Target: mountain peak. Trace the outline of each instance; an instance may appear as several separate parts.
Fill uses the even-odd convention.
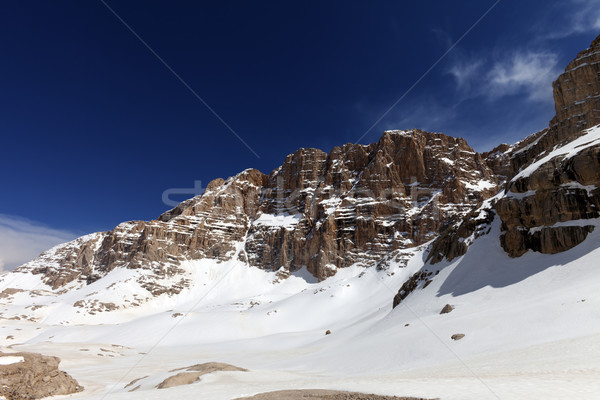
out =
[[[121,224],[111,231],[82,238],[21,267],[18,271],[40,274],[46,283],[57,290],[68,287],[88,284],[119,268],[145,271],[140,284],[154,294],[177,293],[185,287],[185,277],[162,284],[152,280],[152,276],[176,276],[182,272],[179,266],[184,260],[209,259],[224,261],[235,258],[251,266],[288,273],[305,269],[321,280],[335,274],[337,270],[357,263],[366,266],[375,265],[392,252],[420,245],[434,238],[442,225],[494,194],[498,184],[484,160],[464,140],[437,133],[411,130],[385,132],[377,142],[366,146],[349,144],[334,148],[329,154],[319,149],[303,148],[286,157],[284,163],[268,175],[254,169],[248,169],[226,180],[212,180],[203,194],[183,202],[154,221],[134,221]]]
[[[276,271],[283,277],[304,271],[322,281],[349,266],[386,268],[391,259],[437,238],[430,257],[435,261],[460,255],[467,249],[466,240],[497,214],[501,217],[505,250],[512,255],[519,255],[530,249],[549,251],[564,249],[585,239],[585,229],[577,234],[577,240],[566,243],[563,236],[552,236],[550,246],[534,232],[560,220],[547,201],[531,201],[542,195],[566,205],[555,210],[569,210],[569,218],[594,216],[595,192],[587,187],[597,182],[577,165],[555,162],[547,171],[557,173],[551,177],[538,171],[522,177],[518,173],[586,132],[579,128],[597,122],[600,83],[598,78],[600,58],[594,47],[580,54],[573,67],[560,76],[554,84],[557,114],[549,127],[512,146],[502,145],[483,155],[473,150],[464,139],[417,129],[384,131],[376,143],[364,145],[350,143],[335,147],[328,153],[316,148],[302,148],[287,156],[281,166],[267,175],[255,169],[247,169],[230,178],[211,180],[203,194],[183,202],[152,221],[133,221],[120,224],[111,231],[86,236],[42,254],[39,258],[19,268],[16,272],[35,275],[56,292],[89,285],[116,270],[137,271],[135,281],[154,296],[180,294],[192,278],[182,265],[191,260],[211,260],[217,263],[236,262],[270,271]],[[479,207],[498,192],[503,184],[508,195],[494,198],[493,211],[482,213]],[[592,169],[596,168],[593,152],[575,160]],[[577,191],[577,205],[569,206],[572,192]],[[524,210],[530,210],[531,219],[522,218]],[[529,191],[539,191],[539,196],[528,196]]]

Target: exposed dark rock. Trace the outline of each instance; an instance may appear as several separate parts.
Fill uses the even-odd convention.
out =
[[[482,153],[482,157],[493,172],[497,176],[500,181],[506,181],[512,174],[511,164],[510,163],[512,151],[511,147],[507,144],[502,144],[490,151]]]
[[[513,179],[507,186],[507,194],[494,205],[501,220],[504,233],[501,238],[502,247],[513,257],[517,257],[529,250],[552,254],[567,250],[581,243],[593,228],[579,222],[577,224],[583,226],[553,226],[562,223],[591,219],[600,217],[600,146],[592,146],[567,159],[561,156],[556,157],[543,164],[529,175]]]
[[[588,49],[581,51],[573,61],[569,63],[565,70],[553,84],[556,116],[550,125],[556,125],[561,137],[565,137],[596,125],[600,123],[600,36],[593,41]]]
[[[393,308],[399,305],[407,296],[418,288],[424,282],[421,288],[424,288],[430,284],[432,280],[428,278],[432,277],[433,273],[426,270],[418,272],[414,274],[406,281],[404,283],[395,296],[393,302]]]
[[[583,242],[589,233],[593,231],[594,226],[567,226],[563,227],[544,227],[532,233],[521,230],[510,230],[501,236],[501,243],[503,247],[511,257],[518,257],[531,250],[546,254],[556,254],[570,249]]]
[[[600,36],[594,40],[589,48],[579,53],[575,59],[565,68],[565,72],[553,83],[553,91],[556,115],[552,120],[548,128],[529,137],[513,149],[511,159],[511,171],[514,176],[520,169],[542,156],[559,144],[572,140],[581,134],[584,129],[600,124]]]
[[[495,213],[500,217],[502,233],[500,239],[501,245],[511,257],[518,257],[530,250],[551,254],[568,250],[580,244],[594,228],[591,222],[588,226],[584,220],[600,218],[600,145],[588,147],[569,157],[557,156],[541,165],[529,174],[517,175],[519,171],[548,155],[550,151],[569,143],[586,133],[582,130],[600,123],[600,36],[595,39],[590,48],[580,53],[553,85],[556,110],[556,117],[550,122],[550,127],[534,134],[512,146],[501,145],[481,156],[496,175],[498,182],[506,181],[504,196],[484,209],[475,210],[463,217],[457,216],[441,228],[439,237],[432,244],[427,259],[432,265],[445,259],[450,260],[465,254],[471,241],[477,237],[488,232]],[[416,282],[408,280],[394,299],[394,307],[415,288]]]
[[[444,259],[451,261],[455,258],[463,255],[467,252],[468,244],[467,239],[473,240],[489,232],[489,224],[495,219],[495,212],[487,208],[475,210],[466,215],[463,219],[449,225],[442,229],[439,236],[433,243],[426,260],[432,264],[436,264]]]
[[[446,304],[442,309],[440,312],[440,314],[446,314],[451,312],[455,309],[454,308],[452,305],[448,304]]]
[[[155,296],[177,294],[189,283],[178,265],[183,260],[210,258],[226,260],[237,257],[253,266],[278,271],[282,278],[304,267],[320,280],[335,274],[336,270],[359,262],[367,266],[373,266],[393,251],[422,244],[434,238],[441,227],[455,216],[464,214],[497,191],[497,180],[485,161],[461,138],[454,138],[441,134],[414,130],[385,132],[377,142],[367,146],[350,144],[334,148],[329,154],[317,149],[301,149],[287,157],[283,165],[267,175],[253,169],[247,170],[228,180],[217,179],[210,183],[203,194],[182,203],[153,221],[134,221],[121,224],[112,231],[84,237],[43,254],[17,271],[44,275],[44,281],[57,291],[74,280],[89,285],[115,268],[144,269],[144,275],[138,282]],[[169,286],[159,282],[177,275],[179,280],[169,280]]]
[[[423,398],[388,396],[351,392],[313,389],[306,389],[302,390],[287,390],[264,393],[249,397],[240,398],[235,400],[322,400],[428,400]]]

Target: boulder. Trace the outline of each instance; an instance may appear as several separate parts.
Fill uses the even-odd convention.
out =
[[[65,372],[58,369],[60,361],[59,357],[45,356],[40,354],[30,353],[0,353],[0,395],[9,400],[39,399],[50,396],[61,395],[66,395],[82,391],[83,387],[79,385],[77,381]],[[2,364],[2,358],[8,358],[12,361],[15,360],[18,362]]]
[[[452,305],[448,304],[446,304],[442,309],[440,312],[440,314],[446,314],[451,312],[455,309],[454,308]]]

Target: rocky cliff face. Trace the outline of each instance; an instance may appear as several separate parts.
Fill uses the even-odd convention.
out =
[[[420,131],[392,131],[384,133],[379,142],[369,146],[349,145],[334,148],[329,154],[313,149],[304,149],[288,157],[282,167],[271,174],[257,218],[248,232],[245,250],[249,264],[269,268],[281,268],[291,271],[305,267],[321,280],[333,274],[336,270],[358,262],[366,264],[375,263],[391,251],[421,244],[432,239],[441,225],[451,217],[468,212],[471,204],[480,202],[496,191],[496,181],[481,156],[473,151],[464,140]],[[264,223],[283,212],[289,215],[286,229]]]
[[[569,63],[565,70],[553,84],[556,116],[551,123],[551,127],[556,126],[560,137],[564,138],[588,128],[600,124],[600,36],[591,43],[589,48],[579,53],[575,59]]]
[[[591,43],[589,48],[580,52],[553,84],[553,92],[556,115],[551,121],[547,129],[531,136],[520,144],[525,144],[511,157],[511,169],[514,174],[538,157],[562,142],[573,140],[584,130],[600,124],[600,36]]]
[[[356,263],[375,265],[395,250],[419,245],[434,238],[440,227],[450,219],[466,213],[498,190],[497,180],[485,161],[465,141],[441,134],[415,131],[386,131],[378,142],[367,146],[350,144],[334,148],[329,154],[317,149],[301,149],[287,157],[283,165],[267,175],[255,170],[247,170],[227,180],[213,180],[202,195],[186,201],[152,221],[134,221],[121,224],[112,231],[90,235],[53,249],[16,271],[42,275],[45,282],[58,291],[95,281],[115,268],[144,269],[141,285],[154,295],[178,293],[188,283],[178,266],[182,260],[209,258],[220,260],[238,259],[256,267],[280,271],[282,277],[304,267],[320,280],[332,275],[339,269]]]
[[[502,222],[502,228],[505,232],[501,238],[502,247],[512,256],[519,256],[530,250],[551,254],[567,250],[582,242],[593,228],[584,221],[599,217],[600,197],[600,129],[592,128],[575,140],[550,152],[543,158],[525,168],[508,183],[503,196],[496,202],[494,207]]]
[[[600,124],[600,36],[588,48],[579,54],[553,84],[556,113],[548,128],[534,134],[512,146],[502,145],[483,156],[499,179],[505,179],[504,190],[489,203],[486,209],[476,211],[464,219],[444,228],[441,234],[432,247],[429,258],[433,263],[459,256],[467,251],[466,239],[484,228],[493,218],[478,218],[482,211],[500,218],[503,232],[500,239],[503,247],[510,256],[517,257],[530,250],[551,254],[567,250],[581,243],[593,228],[586,220],[599,217],[600,187],[600,130],[596,125]]]
[[[235,259],[254,267],[277,271],[282,278],[303,268],[322,280],[353,264],[383,268],[396,252],[436,239],[429,253],[429,260],[434,263],[446,258],[452,259],[465,253],[471,240],[485,233],[490,222],[499,217],[502,224],[501,246],[512,256],[518,256],[529,250],[551,253],[567,250],[583,241],[592,228],[585,220],[600,217],[600,128],[583,129],[600,124],[600,41],[599,37],[570,64],[554,84],[556,115],[549,127],[512,146],[502,145],[487,153],[478,154],[463,139],[417,130],[384,132],[378,142],[369,145],[347,144],[327,152],[316,149],[301,149],[287,157],[282,165],[267,175],[252,168],[226,180],[216,179],[209,184],[204,194],[185,201],[153,221],[134,221],[121,224],[111,231],[86,236],[48,251],[15,272],[37,275],[57,293],[91,283],[118,268],[144,272],[136,276],[137,283],[154,295],[179,293],[189,282],[180,264],[186,260],[214,259],[222,261]],[[112,309],[110,304],[96,305],[96,309]]]
[[[512,154],[511,164],[514,177],[507,182],[503,196],[495,203],[495,208],[502,222],[502,227],[505,232],[501,238],[502,246],[512,256],[519,256],[529,250],[552,254],[570,249],[583,241],[592,228],[585,220],[599,217],[598,208],[600,197],[600,145],[597,128],[592,128],[600,123],[600,36],[594,40],[589,48],[579,53],[553,84],[556,115],[552,120],[548,129],[530,137],[527,144]]]

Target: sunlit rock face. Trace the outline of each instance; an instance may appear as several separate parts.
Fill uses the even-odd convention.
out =
[[[283,164],[269,175],[250,169],[226,180],[218,179],[211,182],[203,194],[186,201],[152,221],[133,221],[120,224],[113,231],[90,235],[50,250],[18,270],[43,275],[45,282],[57,290],[71,284],[90,284],[116,268],[145,269],[142,285],[154,295],[179,293],[186,285],[186,277],[178,267],[181,261],[208,258],[223,260],[235,258],[257,267],[279,271],[283,276],[304,267],[320,280],[335,274],[336,270],[357,263],[367,266],[375,265],[395,250],[416,246],[435,238],[439,229],[451,219],[464,215],[498,190],[498,181],[485,161],[463,139],[418,130],[385,132],[376,144],[364,145],[346,144],[327,153],[316,149],[300,149],[286,158]]]
[[[594,228],[589,220],[600,217],[600,123],[600,36],[588,48],[579,53],[553,84],[556,115],[552,120],[549,127],[511,146],[502,145],[483,156],[499,179],[505,179],[504,190],[487,208],[501,219],[503,233],[500,238],[502,246],[510,256],[517,257],[530,250],[551,254],[568,250],[580,244]],[[477,212],[460,222],[448,227],[436,241],[429,257],[434,262],[464,254],[468,250],[464,240],[475,234],[483,225],[475,222],[481,212]]]
[[[304,268],[320,280],[336,274],[338,270],[354,264],[382,268],[404,249],[411,248],[436,239],[428,258],[433,262],[462,255],[468,250],[468,239],[485,233],[485,226],[497,216],[502,224],[501,244],[509,254],[516,257],[529,250],[551,253],[567,250],[583,241],[591,229],[584,220],[598,217],[600,153],[595,126],[600,123],[600,39],[596,39],[588,50],[581,52],[554,84],[556,115],[549,127],[513,145],[502,145],[484,154],[476,153],[464,139],[419,130],[385,131],[378,141],[369,145],[349,144],[333,148],[329,153],[317,149],[303,148],[287,156],[283,164],[268,175],[251,168],[231,178],[212,180],[203,194],[185,201],[152,221],[124,222],[111,231],[89,235],[55,248],[19,268],[15,273],[31,273],[38,276],[56,292],[90,284],[117,269],[143,271],[133,279],[153,296],[178,293],[189,285],[190,277],[180,265],[185,260],[239,260],[249,266],[278,271],[281,278]],[[503,192],[481,210],[480,205],[499,192]],[[110,303],[96,306],[110,309]]]
[[[565,137],[569,135],[591,127],[600,124],[600,36],[591,43],[589,48],[579,53],[575,59],[569,63],[565,70],[553,84],[556,115],[550,125],[556,125],[561,137]]]
[[[589,48],[579,53],[553,84],[556,114],[547,130],[537,137],[517,154],[513,161],[513,169],[516,175],[506,185],[506,196],[499,200],[495,207],[502,221],[505,232],[501,239],[504,249],[512,256],[519,256],[530,250],[551,254],[567,250],[581,243],[593,228],[584,221],[592,218],[598,218],[600,202],[600,142],[598,138],[598,128],[592,128],[600,123],[600,36],[594,40]]]

